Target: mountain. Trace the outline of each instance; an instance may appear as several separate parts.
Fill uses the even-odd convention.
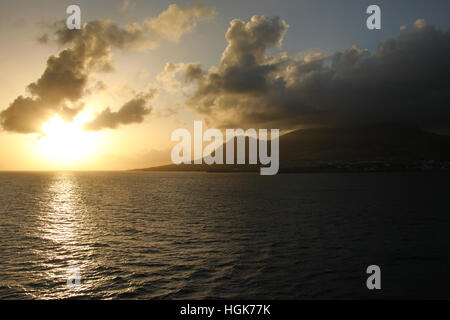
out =
[[[431,169],[441,169],[450,167],[450,136],[440,135],[423,131],[416,127],[402,124],[384,124],[367,126],[340,128],[322,128],[297,130],[280,136],[280,172],[342,171],[381,171]],[[141,169],[147,171],[259,171],[259,165],[184,165],[172,165]],[[246,143],[246,159],[248,159],[248,137]],[[226,148],[223,144],[224,152],[224,158],[226,154]]]

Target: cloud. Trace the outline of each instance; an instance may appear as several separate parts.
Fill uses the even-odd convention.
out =
[[[181,63],[173,64],[175,63],[168,62],[165,66],[163,71],[156,76],[157,84],[160,88],[170,93],[174,93],[182,89],[182,85],[180,81],[176,77],[180,72],[184,72],[185,64]]]
[[[184,73],[184,80],[187,84],[193,81],[198,80],[202,78],[204,74],[204,72],[201,67],[201,63],[191,63],[186,66]]]
[[[168,9],[163,12],[155,18],[146,21],[145,24],[149,32],[161,38],[177,42],[184,34],[192,31],[196,26],[199,21],[213,17],[215,14],[215,10],[213,7],[205,6],[199,2],[197,2],[191,6],[186,6],[182,8],[175,4],[169,5]]]
[[[111,111],[109,107],[105,109],[95,117],[95,119],[85,124],[83,129],[90,131],[99,131],[105,129],[115,129],[122,125],[137,123],[142,123],[146,115],[150,114],[152,110],[148,105],[149,102],[153,97],[156,92],[152,91],[147,94],[139,94],[135,97],[126,103],[116,112]]]
[[[189,94],[192,90],[192,86],[186,85],[187,84],[199,79],[205,74],[201,67],[201,63],[191,63],[187,64],[183,63],[177,63],[167,62],[164,68],[156,77],[156,82],[152,85],[154,85],[160,89],[172,94],[178,93]],[[185,85],[183,85],[184,81]]]
[[[107,69],[110,63],[111,48],[127,49],[131,49],[148,44],[148,48],[152,48],[156,46],[138,23],[134,22],[129,23],[123,27],[108,19],[104,20],[97,20],[86,23],[80,31],[69,30],[63,25],[59,23],[55,30],[55,40],[58,44],[71,46],[79,53],[81,53],[93,59],[90,66],[99,69]]]
[[[319,52],[290,57],[285,54],[269,57],[266,50],[281,45],[288,26],[282,19],[253,16],[249,22],[233,19],[226,34],[228,44],[218,65],[208,70],[200,70],[198,65],[185,72],[185,81],[195,83],[196,87],[185,103],[192,109],[205,116],[208,121],[220,126],[278,126],[282,128],[293,128],[302,126],[341,125],[357,123],[393,121],[398,122],[410,122],[427,127],[450,127],[450,30],[442,31],[428,24],[422,18],[416,21],[411,32],[403,28],[397,39],[386,39],[380,43],[377,51],[373,53],[355,46],[327,57]]]
[[[40,78],[26,87],[30,97],[19,96],[10,104],[8,108],[0,113],[0,123],[4,130],[24,134],[41,132],[41,127],[50,117],[58,115],[69,121],[80,111],[80,107],[75,106],[86,92],[89,76],[93,71],[108,71],[112,69],[112,62],[110,58],[112,47],[122,48],[141,39],[141,30],[129,25],[122,29],[110,20],[88,22],[81,30],[68,30],[62,22],[55,24],[57,41],[61,44],[69,46],[57,54],[48,58],[46,67]]]
[[[5,130],[20,133],[27,133],[40,132],[41,126],[53,113],[51,109],[46,107],[42,100],[19,96],[11,103],[9,107],[0,114],[1,127]]]
[[[118,7],[117,9],[118,13],[123,14],[127,13],[128,12],[136,7],[136,3],[132,2],[129,0],[122,0],[122,3]]]
[[[95,72],[111,72],[115,68],[111,57],[113,48],[124,49],[155,49],[163,39],[178,41],[183,34],[192,30],[199,20],[211,15],[214,9],[200,4],[195,4],[189,7],[180,8],[173,4],[156,18],[148,20],[143,24],[132,22],[123,27],[110,20],[97,20],[86,23],[81,30],[70,30],[66,28],[65,21],[59,21],[48,26],[54,31],[51,38],[47,33],[37,40],[43,43],[54,41],[65,48],[60,52],[48,58],[45,70],[39,79],[27,86],[28,96],[19,95],[5,110],[0,113],[0,125],[3,129],[11,132],[27,134],[32,133],[40,133],[42,125],[53,116],[58,115],[70,121],[81,111],[79,101],[92,91],[87,88],[90,75]],[[115,119],[114,113],[109,114],[105,109],[104,119]],[[173,23],[169,32],[164,31],[168,23]],[[125,114],[121,113],[117,116],[121,118]],[[118,124],[127,123],[119,120]],[[130,107],[124,111],[132,111]]]

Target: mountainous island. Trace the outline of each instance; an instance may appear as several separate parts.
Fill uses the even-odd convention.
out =
[[[433,170],[450,170],[450,136],[423,131],[417,127],[403,124],[384,124],[367,126],[340,128],[324,128],[295,130],[280,136],[280,173],[327,172],[412,171]],[[218,172],[258,172],[261,165],[222,165],[218,164],[206,165],[183,164],[179,165],[170,164],[162,166],[139,169],[137,171],[195,171]],[[246,158],[248,163],[248,148],[249,142],[247,137],[246,142]],[[226,158],[226,146],[222,145],[223,153]],[[236,156],[236,142],[234,147]]]

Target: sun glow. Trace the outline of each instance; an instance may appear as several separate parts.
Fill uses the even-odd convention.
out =
[[[51,119],[41,127],[44,134],[36,143],[38,153],[47,160],[59,164],[72,164],[87,160],[91,157],[98,146],[99,142],[99,133],[93,132],[88,132],[83,130],[83,124],[90,119],[84,115],[79,115],[71,122],[66,122],[57,116]]]

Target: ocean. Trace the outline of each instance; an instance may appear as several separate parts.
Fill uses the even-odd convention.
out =
[[[372,173],[282,174],[271,176],[247,173],[145,172],[2,172],[0,176],[0,299],[53,299],[66,298],[89,299],[335,299],[450,298],[450,173]],[[366,285],[368,265],[379,265],[381,272],[381,290],[368,290]],[[67,281],[74,267],[79,269],[80,285],[68,288]]]

